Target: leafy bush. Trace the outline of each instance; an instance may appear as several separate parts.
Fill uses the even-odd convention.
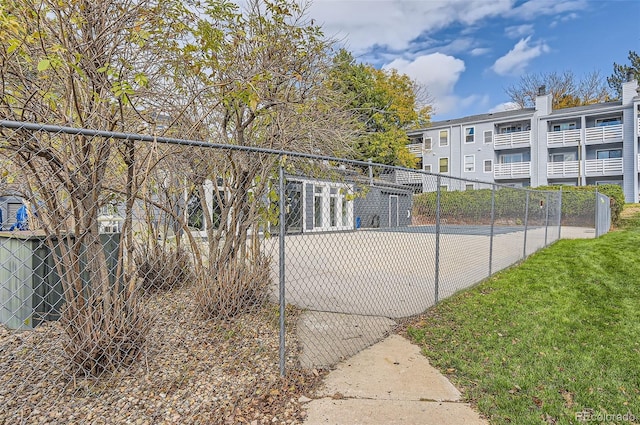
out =
[[[546,222],[546,208],[542,208],[548,201],[552,206],[560,198],[555,194],[561,189],[557,186],[546,186],[530,190],[515,189],[503,187],[498,188],[495,193],[495,222],[501,224],[522,224],[526,217],[528,224],[541,225]],[[482,190],[442,191],[440,198],[440,218],[447,224],[491,224],[491,189],[480,189]],[[595,218],[595,186],[568,187],[562,187],[562,225],[593,226]],[[414,196],[413,209],[414,224],[435,223],[437,192],[421,193]],[[596,188],[601,193],[610,196],[612,223],[617,225],[624,203],[624,193],[618,185],[601,185]],[[529,210],[525,212],[528,192],[529,196]],[[554,220],[556,216],[552,215],[549,219]]]
[[[451,191],[441,192],[440,204],[441,208],[440,215],[441,219],[450,224],[491,224],[492,189],[482,189],[480,190]],[[496,222],[504,224],[522,224],[525,218],[526,201],[527,191],[502,187],[495,191],[495,206],[494,217]],[[414,198],[413,216],[416,224],[433,223],[435,219],[436,201],[437,194],[433,192],[417,194]],[[539,219],[538,199],[535,192],[530,192],[530,205],[529,220],[535,220]],[[542,195],[542,199],[546,199],[546,195]]]
[[[596,190],[610,198],[611,214],[612,225],[618,225],[625,202],[625,198],[623,190],[619,185],[611,184],[595,186],[591,185],[587,186],[561,186],[563,194],[562,203],[563,224],[568,221],[574,220],[581,216],[588,216],[593,221],[594,217],[595,199],[594,194]],[[537,189],[558,191],[561,188],[557,186],[544,186]]]

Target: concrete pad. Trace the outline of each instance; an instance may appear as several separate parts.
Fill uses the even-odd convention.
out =
[[[302,367],[310,369],[330,367],[342,360],[355,354],[386,337],[397,324],[393,320],[383,317],[351,315],[347,314],[309,311],[305,311],[301,316],[298,323],[298,336],[302,350],[299,358]]]
[[[319,392],[319,397],[308,404],[305,425],[432,425],[451,425],[455,424],[488,425],[470,405],[459,401],[461,394],[449,381],[430,365],[428,361],[420,352],[419,348],[398,335],[393,335],[366,349],[349,359],[340,363],[325,379],[323,387]]]
[[[404,400],[459,401],[460,393],[448,380],[429,364],[427,358],[422,355],[418,347],[399,335],[392,335],[381,342],[362,351],[353,357],[341,363],[326,377],[325,382],[320,394],[331,397],[337,393],[347,398],[357,398],[381,400]]]
[[[412,401],[360,400],[348,399],[342,400],[323,399],[313,401],[309,406],[307,420],[303,421],[305,425],[435,425],[486,425],[489,424],[465,403]]]

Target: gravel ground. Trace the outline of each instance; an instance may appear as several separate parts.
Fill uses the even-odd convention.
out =
[[[130,369],[97,378],[74,377],[63,351],[64,331],[59,322],[50,322],[33,331],[11,332],[0,326],[0,424],[237,424],[300,424],[305,416],[304,404],[321,379],[322,373],[316,370],[304,371],[297,366],[298,346],[294,327],[298,313],[293,310],[287,312],[287,376],[281,379],[278,368],[278,308],[271,305],[226,324],[202,320],[190,301],[192,295],[188,288],[154,295],[146,303],[152,319],[145,356]]]

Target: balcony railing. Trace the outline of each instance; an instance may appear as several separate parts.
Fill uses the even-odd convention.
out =
[[[623,158],[614,158],[612,159],[594,159],[585,161],[585,176],[596,176],[619,175],[623,173]]]
[[[638,154],[637,157],[637,168],[640,173],[640,154]]]
[[[422,174],[417,172],[413,172],[402,170],[395,170],[395,183],[402,184],[409,184],[422,183]]]
[[[410,153],[411,153],[419,157],[422,157],[423,151],[423,144],[421,143],[416,143],[412,144],[408,144],[407,147]]]
[[[597,127],[591,127],[585,129],[585,144],[594,144],[609,143],[622,142],[623,138],[623,126],[620,124],[616,125]]]
[[[554,147],[577,146],[581,139],[581,129],[573,129],[564,131],[548,132],[547,135],[547,147]]]
[[[562,162],[551,162],[547,164],[547,177],[574,177],[579,174],[580,166],[579,161],[564,161]]]
[[[531,145],[531,131],[522,131],[518,132],[503,134],[496,134],[494,137],[494,148],[499,149],[517,148],[522,147],[527,147]]]
[[[517,178],[531,177],[531,162],[515,162],[517,163],[497,164],[494,165],[494,178],[498,179]]]

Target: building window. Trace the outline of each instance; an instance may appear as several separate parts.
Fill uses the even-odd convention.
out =
[[[600,150],[596,152],[596,158],[599,159],[611,159],[622,158],[622,150],[620,149],[613,149],[611,150]]]
[[[486,160],[484,160],[484,171],[485,173],[489,173],[492,172],[492,162],[494,162],[490,159]]]
[[[344,194],[341,196],[341,200],[342,220],[342,226],[348,226],[349,222],[348,211],[348,202],[346,197]]]
[[[431,173],[432,171],[432,165],[430,164],[425,164],[423,167],[424,171],[427,172]]]
[[[329,219],[331,227],[337,227],[337,216],[338,210],[337,206],[338,198],[338,188],[330,188],[329,211]]]
[[[615,116],[617,117],[612,117],[596,119],[595,122],[595,126],[598,127],[603,126],[618,125],[622,124],[622,120],[620,116]]]
[[[499,163],[502,164],[517,163],[530,161],[530,154],[528,153],[512,153],[510,154],[504,154],[499,156]]]
[[[443,158],[439,158],[439,173],[448,173],[449,171],[449,158],[447,157],[441,157]]]
[[[609,185],[614,184],[620,186],[622,189],[623,187],[623,182],[621,181],[597,181],[595,182],[596,186],[605,185]]]
[[[564,123],[552,124],[552,131],[555,132],[568,130],[572,130],[576,128],[576,123],[574,122],[568,122]]]
[[[475,135],[474,137],[475,132],[475,128],[473,127],[469,127],[465,128],[465,143],[474,143],[475,141]]]
[[[441,192],[447,192],[449,188],[449,185],[445,184],[441,184],[443,185],[439,185],[441,186],[439,187]]]
[[[320,186],[315,186],[314,191],[314,227],[318,228],[322,227],[323,221],[322,213],[323,193],[323,188]]]
[[[441,147],[448,146],[449,144],[449,131],[447,130],[440,130],[439,135],[439,146]]]
[[[522,124],[511,124],[507,125],[504,125],[500,126],[500,134],[518,133],[518,132],[522,131]]]
[[[486,144],[490,144],[494,141],[492,141],[493,135],[493,131],[491,130],[488,130],[484,131],[484,143]]]
[[[416,168],[421,170],[422,168],[423,170],[423,158],[419,156],[416,164]]]
[[[189,228],[199,230],[205,230],[205,220],[201,200],[199,195],[194,191],[191,195],[188,200],[187,207],[187,223]]]
[[[467,172],[474,172],[475,170],[475,155],[465,155],[464,158],[464,171]]]
[[[575,161],[576,159],[576,153],[575,152],[571,152],[567,153],[549,154],[549,162],[560,162]]]
[[[432,148],[432,139],[431,137],[427,137],[423,139],[424,146],[424,150],[431,150]]]
[[[472,184],[466,184],[465,186],[465,190],[473,190],[475,189],[474,184],[470,183]]]
[[[421,135],[411,135],[410,137],[409,135],[409,140],[408,144],[422,144],[423,140],[423,136]]]

